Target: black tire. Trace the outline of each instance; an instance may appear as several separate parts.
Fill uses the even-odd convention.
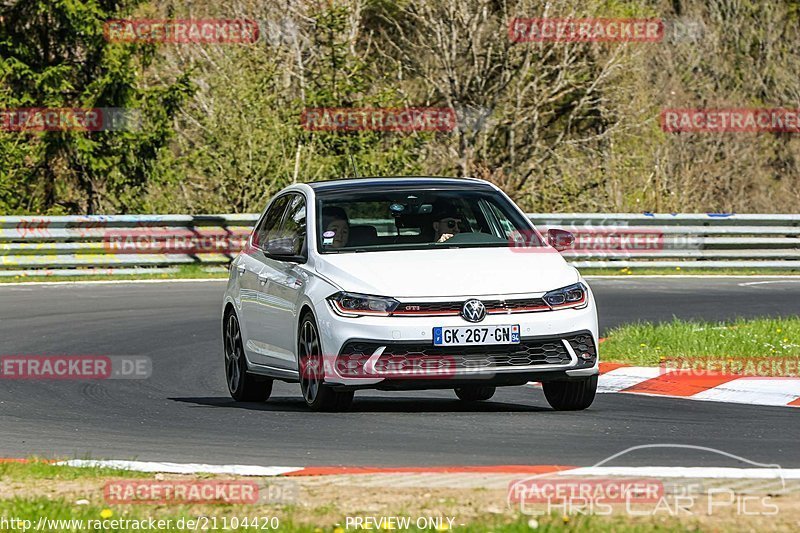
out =
[[[496,387],[492,386],[464,386],[466,387],[455,388],[454,390],[457,397],[463,401],[473,402],[476,401],[482,401],[490,399],[496,393]]]
[[[298,336],[298,368],[300,375],[301,392],[306,403],[310,408],[316,411],[334,412],[347,410],[351,406],[355,391],[337,391],[324,383],[325,373],[325,363],[321,348],[317,326],[312,315],[308,312],[301,321]]]
[[[231,312],[225,317],[224,334],[225,373],[229,391],[233,399],[240,402],[263,402],[267,400],[272,392],[273,380],[248,373],[241,335],[241,329],[235,313]]]
[[[596,375],[587,379],[576,381],[560,381],[544,382],[542,385],[545,396],[548,402],[555,410],[566,411],[584,410],[592,404],[595,397],[598,381],[598,376]]]

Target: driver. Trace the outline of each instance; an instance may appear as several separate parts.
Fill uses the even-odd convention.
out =
[[[435,242],[439,243],[444,242],[461,232],[460,224],[463,222],[458,211],[453,205],[448,202],[435,202],[433,212],[433,227],[435,234]]]

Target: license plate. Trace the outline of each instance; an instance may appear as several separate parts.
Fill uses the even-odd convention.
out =
[[[433,346],[476,345],[520,344],[520,332],[519,325],[498,325],[494,326],[475,326],[453,327],[433,327]]]

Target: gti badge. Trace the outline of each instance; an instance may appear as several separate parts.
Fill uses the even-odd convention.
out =
[[[480,300],[474,299],[470,299],[465,302],[462,307],[461,314],[464,319],[470,322],[480,322],[486,317],[486,309],[484,305]]]

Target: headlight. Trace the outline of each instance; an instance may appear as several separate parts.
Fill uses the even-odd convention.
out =
[[[587,306],[587,287],[580,283],[572,285],[546,293],[543,298],[547,304],[554,308],[562,309],[563,308],[579,308]]]
[[[398,307],[399,303],[396,299],[391,298],[344,292],[339,292],[329,297],[328,301],[334,311],[343,316],[361,316],[365,315],[382,316],[388,316]]]

